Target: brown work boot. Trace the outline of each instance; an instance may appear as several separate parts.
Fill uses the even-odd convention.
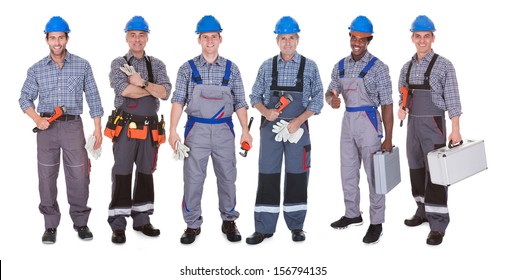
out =
[[[223,221],[222,227],[222,231],[225,235],[226,233],[227,239],[231,242],[236,242],[241,240],[241,236],[234,221]]]
[[[197,234],[198,236],[201,232],[201,228],[200,227],[195,229],[191,228],[187,228],[184,232],[180,239],[180,242],[183,244],[191,244],[195,241]]]

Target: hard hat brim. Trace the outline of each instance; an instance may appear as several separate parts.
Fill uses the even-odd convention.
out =
[[[350,34],[356,37],[367,38],[367,37],[371,37],[372,35],[372,33],[368,33],[355,31],[350,31]]]

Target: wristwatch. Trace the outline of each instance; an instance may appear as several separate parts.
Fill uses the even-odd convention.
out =
[[[141,88],[145,89],[148,85],[150,83],[146,80],[145,79],[141,87]]]

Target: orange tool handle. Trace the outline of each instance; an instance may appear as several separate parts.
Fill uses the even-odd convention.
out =
[[[50,124],[51,123],[60,117],[64,114],[64,109],[61,108],[63,107],[57,106],[55,109],[55,111],[51,117],[47,120]],[[40,130],[40,129],[36,127],[31,130],[35,133],[39,132]]]
[[[279,102],[282,104],[277,108],[277,112],[280,113],[285,107],[289,105],[290,101],[291,100],[288,100],[285,96],[281,96]]]

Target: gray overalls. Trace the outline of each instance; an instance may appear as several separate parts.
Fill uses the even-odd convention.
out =
[[[381,139],[383,130],[381,117],[377,109],[378,105],[373,103],[366,90],[364,83],[363,78],[374,64],[378,58],[373,57],[362,71],[358,77],[344,77],[344,59],[339,62],[340,78],[343,98],[347,107],[342,122],[340,154],[341,158],[341,175],[342,185],[346,210],[344,215],[349,218],[357,217],[361,215],[360,208],[360,190],[359,186],[361,161],[363,161],[364,169],[366,174],[369,187],[369,197],[370,203],[369,212],[371,224],[380,224],[384,222],[385,218],[385,195],[377,194],[375,190],[375,181],[373,165],[373,154],[379,150],[381,146]]]
[[[293,100],[282,112],[279,118],[269,123],[263,116],[260,132],[259,177],[254,216],[255,220],[255,231],[266,234],[271,234],[275,232],[280,209],[280,190],[281,170],[284,154],[285,164],[283,213],[286,224],[290,230],[303,229],[307,208],[307,192],[310,164],[310,153],[311,147],[307,120],[301,127],[304,131],[303,135],[297,143],[283,142],[277,142],[275,138],[276,134],[272,132],[273,126],[281,119],[289,121],[297,117],[306,110],[302,105],[303,91],[303,75],[306,58],[302,56],[298,72],[296,86],[291,87],[277,86],[278,73],[277,68],[277,55],[273,59],[272,82],[270,88],[272,96],[266,108],[273,109],[283,94],[289,92]]]
[[[446,145],[446,127],[444,110],[436,107],[432,101],[432,97],[431,88],[429,82],[432,68],[438,56],[436,53],[432,59],[424,75],[424,84],[418,85],[409,84],[409,80],[412,64],[410,64],[406,74],[406,83],[412,93],[412,102],[408,103],[409,113],[407,131],[407,140],[406,144],[407,150],[408,163],[410,170],[410,176],[412,188],[412,194],[418,206],[415,215],[423,218],[427,218],[431,227],[431,231],[445,232],[450,220],[447,205],[447,186],[432,184],[430,177],[427,159],[427,154],[431,151],[442,147]]]
[[[198,228],[203,223],[201,201],[209,156],[211,157],[217,181],[219,201],[219,210],[223,221],[233,221],[239,217],[239,212],[235,210],[236,202],[236,179],[237,175],[233,126],[232,117],[234,110],[232,93],[228,83],[230,75],[231,61],[227,61],[225,74],[221,86],[215,85],[204,85],[196,66],[192,60],[188,60],[192,70],[192,77],[196,85],[192,94],[188,96],[188,104],[185,111],[189,117],[185,127],[185,145],[190,148],[189,156],[184,161],[184,195],[182,205],[183,218],[189,228]]]
[[[149,215],[153,214],[154,208],[154,192],[153,173],[156,169],[158,147],[152,139],[151,130],[149,128],[158,122],[157,112],[158,106],[156,102],[156,98],[152,96],[147,96],[137,99],[125,98],[123,104],[117,110],[124,120],[123,127],[118,138],[114,139],[113,146],[114,164],[112,170],[112,196],[109,208],[109,213],[108,222],[113,230],[125,230],[127,222],[125,217],[132,216],[133,222],[133,227],[139,227],[150,223]],[[128,131],[134,121],[138,130],[148,129],[147,134],[145,139],[136,139],[131,136],[132,131]],[[153,77],[150,60],[145,55],[148,71],[149,81],[153,83]],[[133,195],[132,194],[132,176],[134,162],[136,167],[136,172]]]

